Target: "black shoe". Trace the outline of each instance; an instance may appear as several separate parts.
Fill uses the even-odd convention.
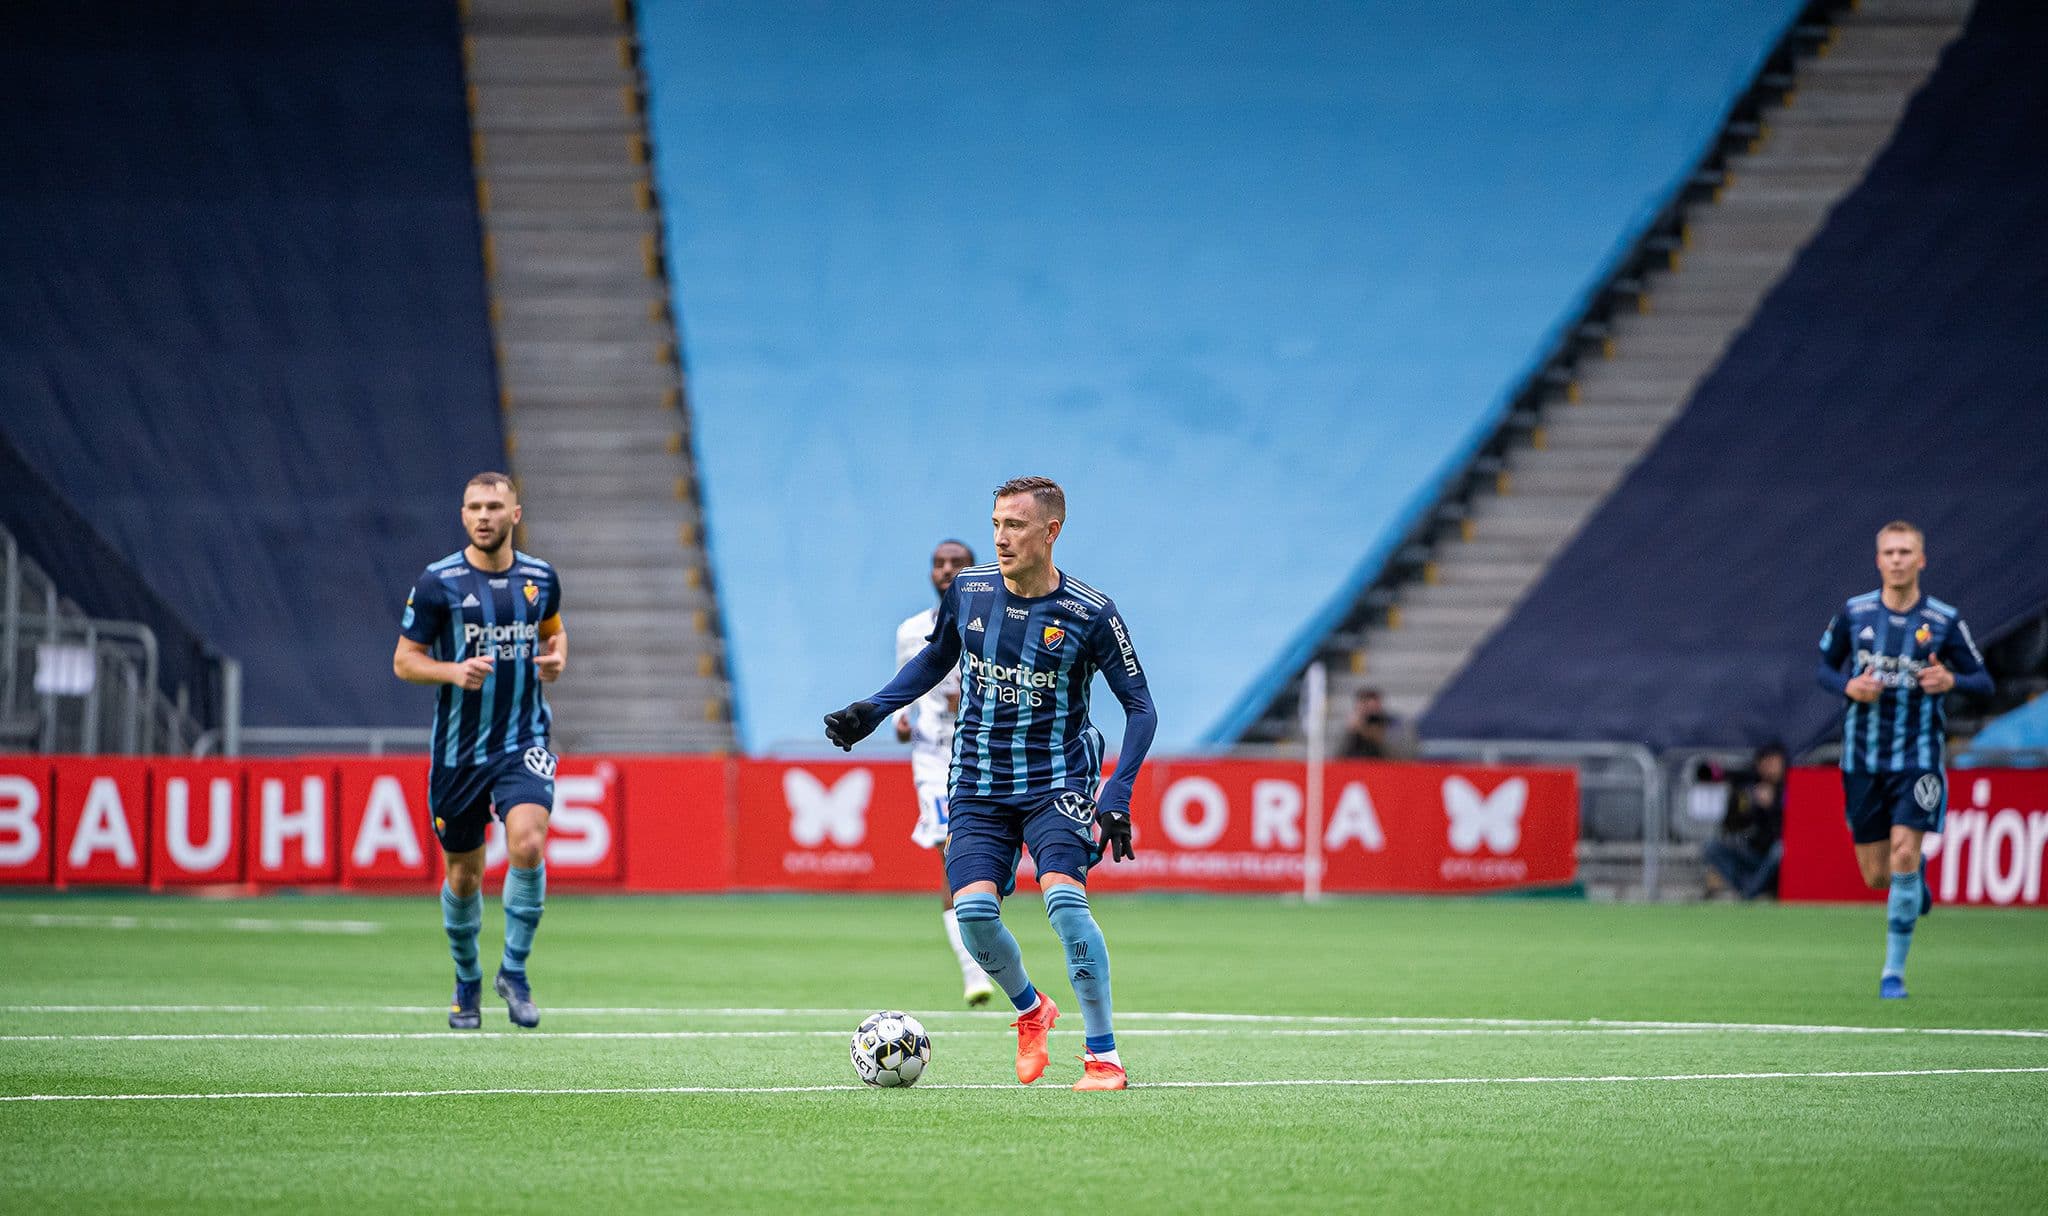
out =
[[[523,1028],[531,1028],[539,1025],[540,1013],[532,1000],[529,983],[525,973],[509,971],[501,967],[494,978],[494,991],[507,1001],[509,1019],[512,1023]]]
[[[480,980],[468,981],[457,979],[447,1024],[453,1029],[475,1029],[480,1027]]]

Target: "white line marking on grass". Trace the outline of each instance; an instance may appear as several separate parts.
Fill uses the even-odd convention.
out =
[[[653,1040],[829,1038],[847,1035],[844,1029],[595,1031],[436,1031],[179,1032],[0,1034],[0,1043],[85,1042],[186,1043],[191,1042],[314,1041],[614,1040]],[[1488,1038],[1581,1037],[1678,1037],[1716,1034],[1714,1029],[1616,1026],[1602,1027],[1421,1027],[1391,1026],[1297,1029],[1263,1026],[1235,1028],[1195,1027],[1123,1028],[1120,1037],[1230,1037],[1371,1038],[1434,1037]],[[2033,1037],[2048,1037],[2045,1032],[1934,1028],[1901,1028],[1895,1031],[1872,1030],[1867,1033]],[[1008,1036],[1007,1027],[948,1027],[946,1035]]]
[[[1116,1016],[1124,1022],[1193,1022],[1334,1029],[1292,1029],[1271,1032],[1295,1035],[1400,1032],[1418,1035],[1452,1035],[1493,1033],[1672,1034],[1711,1033],[1774,1035],[1883,1035],[2018,1038],[2048,1038],[2048,1028],[1925,1027],[1653,1020],[1254,1014],[1183,1011],[1119,1011]],[[0,1004],[0,1014],[295,1014],[366,1013],[397,1015],[429,1015],[446,1011],[443,1005],[107,1004]],[[874,1010],[864,1007],[824,1008],[626,1006],[574,1007],[548,1006],[546,1012],[558,1016],[721,1017],[787,1018],[864,1016]],[[915,1014],[923,1021],[1008,1019],[1009,1011],[934,1010]]]
[[[291,919],[239,917],[217,919],[152,916],[0,913],[0,924],[33,928],[182,931],[231,931],[269,933],[298,933],[328,935],[363,935],[382,933],[386,927],[378,922],[355,920]]]
[[[2048,1073],[2048,1066],[1834,1071],[1792,1071],[1579,1076],[1369,1078],[1217,1080],[1151,1082],[1133,1085],[1133,1089],[1212,1089],[1310,1087],[1351,1087],[1355,1088],[1565,1084],[1670,1083],[1695,1081],[1863,1079],[2034,1074]],[[686,1086],[543,1088],[538,1087],[371,1091],[276,1091],[110,1094],[30,1094],[0,1095],[0,1102],[185,1101],[287,1099],[372,1099],[505,1096],[763,1095],[861,1092],[867,1087],[856,1085],[742,1087]],[[1006,1084],[935,1084],[918,1088],[943,1091],[1018,1090],[1028,1088]],[[1038,1093],[1068,1092],[1063,1085],[1035,1089]]]

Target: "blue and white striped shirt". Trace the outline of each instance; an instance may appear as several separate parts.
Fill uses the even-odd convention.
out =
[[[1942,695],[1930,695],[1919,686],[1919,675],[1937,655],[1955,676],[1958,690],[1989,694],[1993,685],[1969,630],[1955,607],[1925,594],[1905,612],[1894,612],[1883,604],[1881,592],[1874,591],[1849,599],[1832,619],[1820,642],[1819,682],[1841,696],[1851,676],[1873,674],[1883,686],[1878,699],[1867,704],[1848,699],[1844,715],[1842,768],[1858,772],[1894,772],[1941,769],[1945,763],[1945,714]]]
[[[436,660],[460,662],[473,657],[493,656],[494,670],[477,691],[445,683],[438,688],[431,759],[436,767],[454,767],[484,763],[497,756],[521,753],[530,746],[548,746],[551,718],[534,660],[541,650],[540,625],[560,612],[560,578],[549,563],[515,550],[513,566],[499,573],[475,568],[461,550],[428,566],[411,589],[401,623],[402,636],[427,646]]]

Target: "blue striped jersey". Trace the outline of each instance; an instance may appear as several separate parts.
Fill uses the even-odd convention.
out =
[[[541,649],[539,625],[561,611],[560,578],[549,563],[515,550],[513,566],[500,573],[475,568],[460,551],[429,565],[411,588],[401,622],[402,636],[427,646],[436,660],[459,662],[473,657],[494,656],[494,671],[474,692],[448,683],[438,688],[433,735],[433,764],[444,767],[480,764],[500,755],[521,753],[530,746],[549,746],[550,714],[534,662]]]
[[[1931,695],[1920,688],[1919,675],[1936,655],[1955,675],[1959,689],[1988,692],[1991,686],[1980,652],[1955,606],[1925,595],[1903,613],[1885,607],[1880,592],[1874,591],[1850,599],[1838,610],[1821,638],[1819,678],[1823,686],[1842,694],[1850,677],[1872,673],[1883,686],[1878,699],[1867,704],[1847,699],[1843,725],[1842,768],[1859,772],[1892,772],[1941,769],[1945,764],[1946,724],[1942,695]]]

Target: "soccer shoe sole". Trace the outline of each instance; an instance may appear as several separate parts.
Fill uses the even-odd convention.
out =
[[[1049,1063],[1047,1040],[1057,1021],[1059,1010],[1051,997],[1041,993],[1042,1015],[1031,1017],[1031,1025],[1028,1029],[1022,1024],[1027,1020],[1021,1017],[1013,1025],[1019,1030],[1019,1042],[1016,1060],[1016,1074],[1020,1083],[1030,1085],[1041,1077]],[[1036,1032],[1035,1041],[1027,1040],[1027,1035]]]
[[[995,990],[992,984],[984,983],[977,985],[970,985],[964,989],[964,998],[966,1005],[970,1008],[979,1008],[986,1005],[991,1001]]]
[[[1080,1092],[1125,1090],[1128,1086],[1125,1070],[1115,1066],[1103,1064],[1087,1064],[1084,1059],[1084,1076],[1072,1086],[1075,1091]]]

